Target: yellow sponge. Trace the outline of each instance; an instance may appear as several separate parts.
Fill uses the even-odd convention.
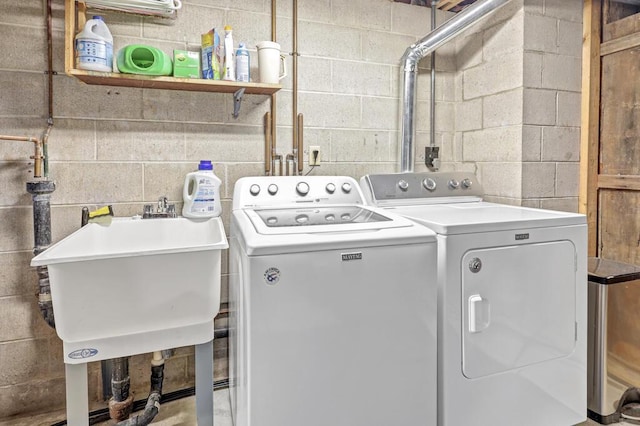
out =
[[[88,223],[96,223],[104,225],[110,225],[112,221],[112,217],[114,216],[113,210],[111,205],[105,206],[93,211],[88,213]]]

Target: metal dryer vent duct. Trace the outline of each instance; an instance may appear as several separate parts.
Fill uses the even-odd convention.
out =
[[[414,124],[416,104],[416,84],[418,68],[418,62],[470,26],[511,0],[479,0],[431,32],[408,48],[402,58],[402,71],[403,75],[402,100],[401,146],[401,172],[413,172],[414,155],[413,142],[415,135],[415,129]]]

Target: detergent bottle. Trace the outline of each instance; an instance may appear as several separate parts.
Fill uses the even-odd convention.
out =
[[[218,217],[221,213],[220,190],[221,180],[215,175],[211,161],[203,160],[199,162],[198,170],[187,174],[185,180],[183,190],[183,197],[184,203],[182,213],[183,217],[194,218],[205,218]]]
[[[113,38],[106,24],[101,16],[96,15],[86,22],[84,29],[75,36],[76,67],[80,69],[94,71],[109,72],[113,72]]]

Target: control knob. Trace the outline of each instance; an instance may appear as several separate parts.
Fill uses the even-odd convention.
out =
[[[437,185],[435,180],[431,178],[427,178],[422,181],[422,183],[423,187],[429,191],[433,191],[436,189]]]
[[[256,196],[260,193],[260,186],[256,184],[252,184],[250,187],[249,191],[251,195]]]
[[[461,183],[462,187],[466,189],[470,188],[472,185],[472,181],[468,178],[466,178],[461,181]]]
[[[298,194],[302,196],[306,196],[309,192],[310,188],[308,184],[305,182],[299,182],[296,186],[296,190]]]
[[[336,188],[336,186],[332,183],[328,183],[325,188],[326,190],[329,194],[333,194],[335,192]]]
[[[449,188],[454,190],[458,188],[460,184],[457,180],[453,179],[450,179],[448,183]]]
[[[269,194],[274,195],[278,192],[278,186],[275,184],[270,184],[267,189],[269,193]]]
[[[341,187],[343,192],[348,194],[349,193],[351,192],[352,188],[351,184],[349,183],[343,183],[342,187]]]
[[[404,180],[400,180],[398,183],[398,187],[403,191],[407,191],[409,187],[409,183],[408,182]]]

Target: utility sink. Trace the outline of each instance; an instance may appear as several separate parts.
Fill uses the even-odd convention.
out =
[[[220,297],[221,251],[229,247],[221,219],[195,220],[180,217],[156,219],[116,218],[108,225],[89,223],[32,259],[31,266],[48,266],[53,306],[57,333],[64,343],[64,363],[74,364],[208,342],[213,339],[213,318],[219,313]]]

